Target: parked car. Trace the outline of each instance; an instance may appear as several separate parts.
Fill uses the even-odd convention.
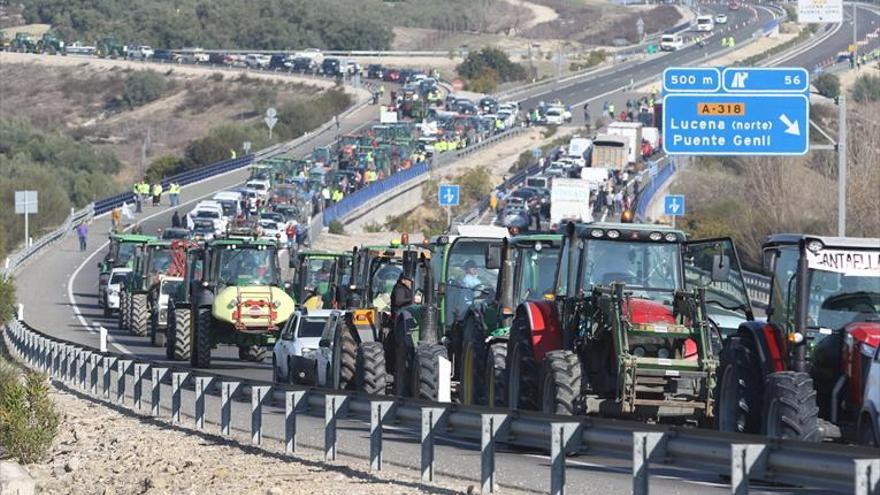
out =
[[[320,345],[326,327],[341,318],[342,312],[335,310],[313,310],[308,312],[298,311],[287,321],[274,345],[272,358],[273,366],[273,381],[320,386],[328,383],[327,371],[329,364],[328,348]]]
[[[367,68],[367,78],[372,79],[382,79],[384,74],[384,67],[379,64],[369,64]]]
[[[271,55],[268,67],[269,69],[273,69],[286,70],[292,68],[292,63],[286,55],[280,54],[274,54],[276,55]]]
[[[250,68],[257,69],[268,68],[271,58],[270,56],[261,54],[248,54],[245,58],[245,64]]]
[[[179,60],[179,56],[175,53],[170,50],[164,49],[156,49],[153,54],[152,59],[158,61],[162,61],[175,62]]]
[[[187,239],[191,238],[191,233],[188,228],[176,227],[170,227],[172,228],[167,228],[162,231],[161,238],[164,240]]]
[[[110,276],[104,293],[99,295],[98,301],[103,307],[103,312],[105,317],[111,316],[113,311],[118,310],[120,306],[120,292],[122,287],[131,273],[133,269],[125,267],[118,267],[111,270]]]
[[[565,122],[564,112],[562,108],[555,107],[551,107],[546,111],[544,115],[545,123],[548,125],[563,125]]]
[[[317,69],[317,64],[313,58],[305,57],[295,57],[292,62],[292,70],[299,73],[310,74],[314,73]]]
[[[140,45],[128,51],[129,58],[136,59],[140,59],[144,60],[149,59],[153,57],[155,53],[151,46],[145,45]]]
[[[326,76],[334,76],[341,75],[341,63],[339,59],[333,58],[325,58],[321,64],[320,72]]]
[[[228,65],[233,63],[233,59],[230,55],[223,53],[209,53],[209,59],[208,63],[215,65]]]
[[[727,15],[725,14],[717,14],[714,19],[715,24],[727,24],[728,20]]]
[[[383,80],[390,82],[396,82],[400,80],[400,70],[391,68],[386,68],[383,74]]]

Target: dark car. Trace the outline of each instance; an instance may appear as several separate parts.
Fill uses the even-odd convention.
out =
[[[367,68],[367,73],[366,77],[370,79],[382,79],[384,74],[384,67],[379,64],[369,64]]]
[[[400,80],[401,75],[400,70],[396,69],[385,69],[383,76],[384,81],[392,82],[396,82]]]
[[[468,115],[475,115],[479,113],[478,109],[472,102],[468,101],[456,101],[455,111],[461,114]]]
[[[400,72],[400,76],[399,78],[401,82],[405,83],[409,82],[409,79],[413,76],[418,73],[418,71],[411,69],[401,69]]]
[[[156,49],[152,57],[154,60],[171,61],[177,61],[178,56],[170,50],[164,49]]]
[[[163,230],[161,237],[164,240],[188,239],[191,237],[191,233],[188,228],[171,227]]]
[[[278,69],[282,70],[289,69],[292,65],[289,61],[287,55],[276,54],[271,56],[269,64],[269,69]]]
[[[293,59],[292,64],[292,69],[294,72],[307,73],[315,73],[316,65],[313,59],[306,57],[298,57]]]
[[[325,58],[321,65],[321,73],[328,76],[332,76],[341,75],[341,64],[339,59],[333,58]]]
[[[208,63],[218,65],[227,65],[232,63],[232,58],[228,54],[222,53],[209,53],[209,59]]]
[[[479,108],[485,113],[493,114],[497,112],[498,108],[498,102],[494,98],[488,97],[483,97],[479,102]]]

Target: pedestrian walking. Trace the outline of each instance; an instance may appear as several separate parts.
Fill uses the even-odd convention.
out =
[[[122,215],[121,209],[120,207],[116,207],[111,210],[111,221],[112,225],[111,230],[114,233],[118,232],[120,227]]]
[[[179,214],[177,210],[175,210],[172,217],[172,227],[177,228],[181,227],[181,220]]]
[[[163,191],[162,185],[159,183],[157,183],[152,186],[153,206],[160,206],[161,195]]]
[[[88,228],[87,224],[84,222],[77,226],[76,231],[77,236],[79,241],[79,247],[81,252],[87,250],[87,244]]]
[[[173,182],[169,184],[169,200],[172,207],[179,205],[180,186],[177,182]]]

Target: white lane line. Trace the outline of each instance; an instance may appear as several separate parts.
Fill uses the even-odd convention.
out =
[[[68,279],[67,288],[68,299],[75,315],[81,325],[91,333],[98,333],[100,325],[94,325],[90,324],[83,315],[79,307],[73,294],[73,286],[76,279],[81,271],[94,257],[105,249],[109,244],[109,240],[103,243],[82,262]],[[160,210],[137,220],[131,225],[125,228],[126,231],[136,225],[179,208],[192,204],[214,194],[222,188],[182,203],[174,208],[170,207],[164,207]],[[112,336],[108,336],[108,340],[112,345],[125,354],[133,354],[129,349],[122,344],[116,342]],[[193,186],[199,183],[194,183],[181,188],[183,190],[187,187]],[[234,172],[239,172],[243,169],[238,169]],[[222,176],[214,176],[217,178]]]

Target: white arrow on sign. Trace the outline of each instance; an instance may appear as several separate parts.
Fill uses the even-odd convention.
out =
[[[787,127],[784,132],[792,135],[799,136],[800,132],[799,125],[797,121],[792,122],[785,114],[781,114],[779,118],[782,123]]]
[[[673,197],[671,201],[671,209],[673,214],[677,214],[679,210],[680,205],[679,204],[676,197]]]
[[[272,129],[277,122],[278,121],[277,117],[270,117],[268,116],[264,118],[264,122],[266,123],[270,130]]]
[[[455,195],[453,194],[451,189],[447,189],[447,192],[445,197],[446,199],[446,203],[450,205],[453,201],[455,197]]]

